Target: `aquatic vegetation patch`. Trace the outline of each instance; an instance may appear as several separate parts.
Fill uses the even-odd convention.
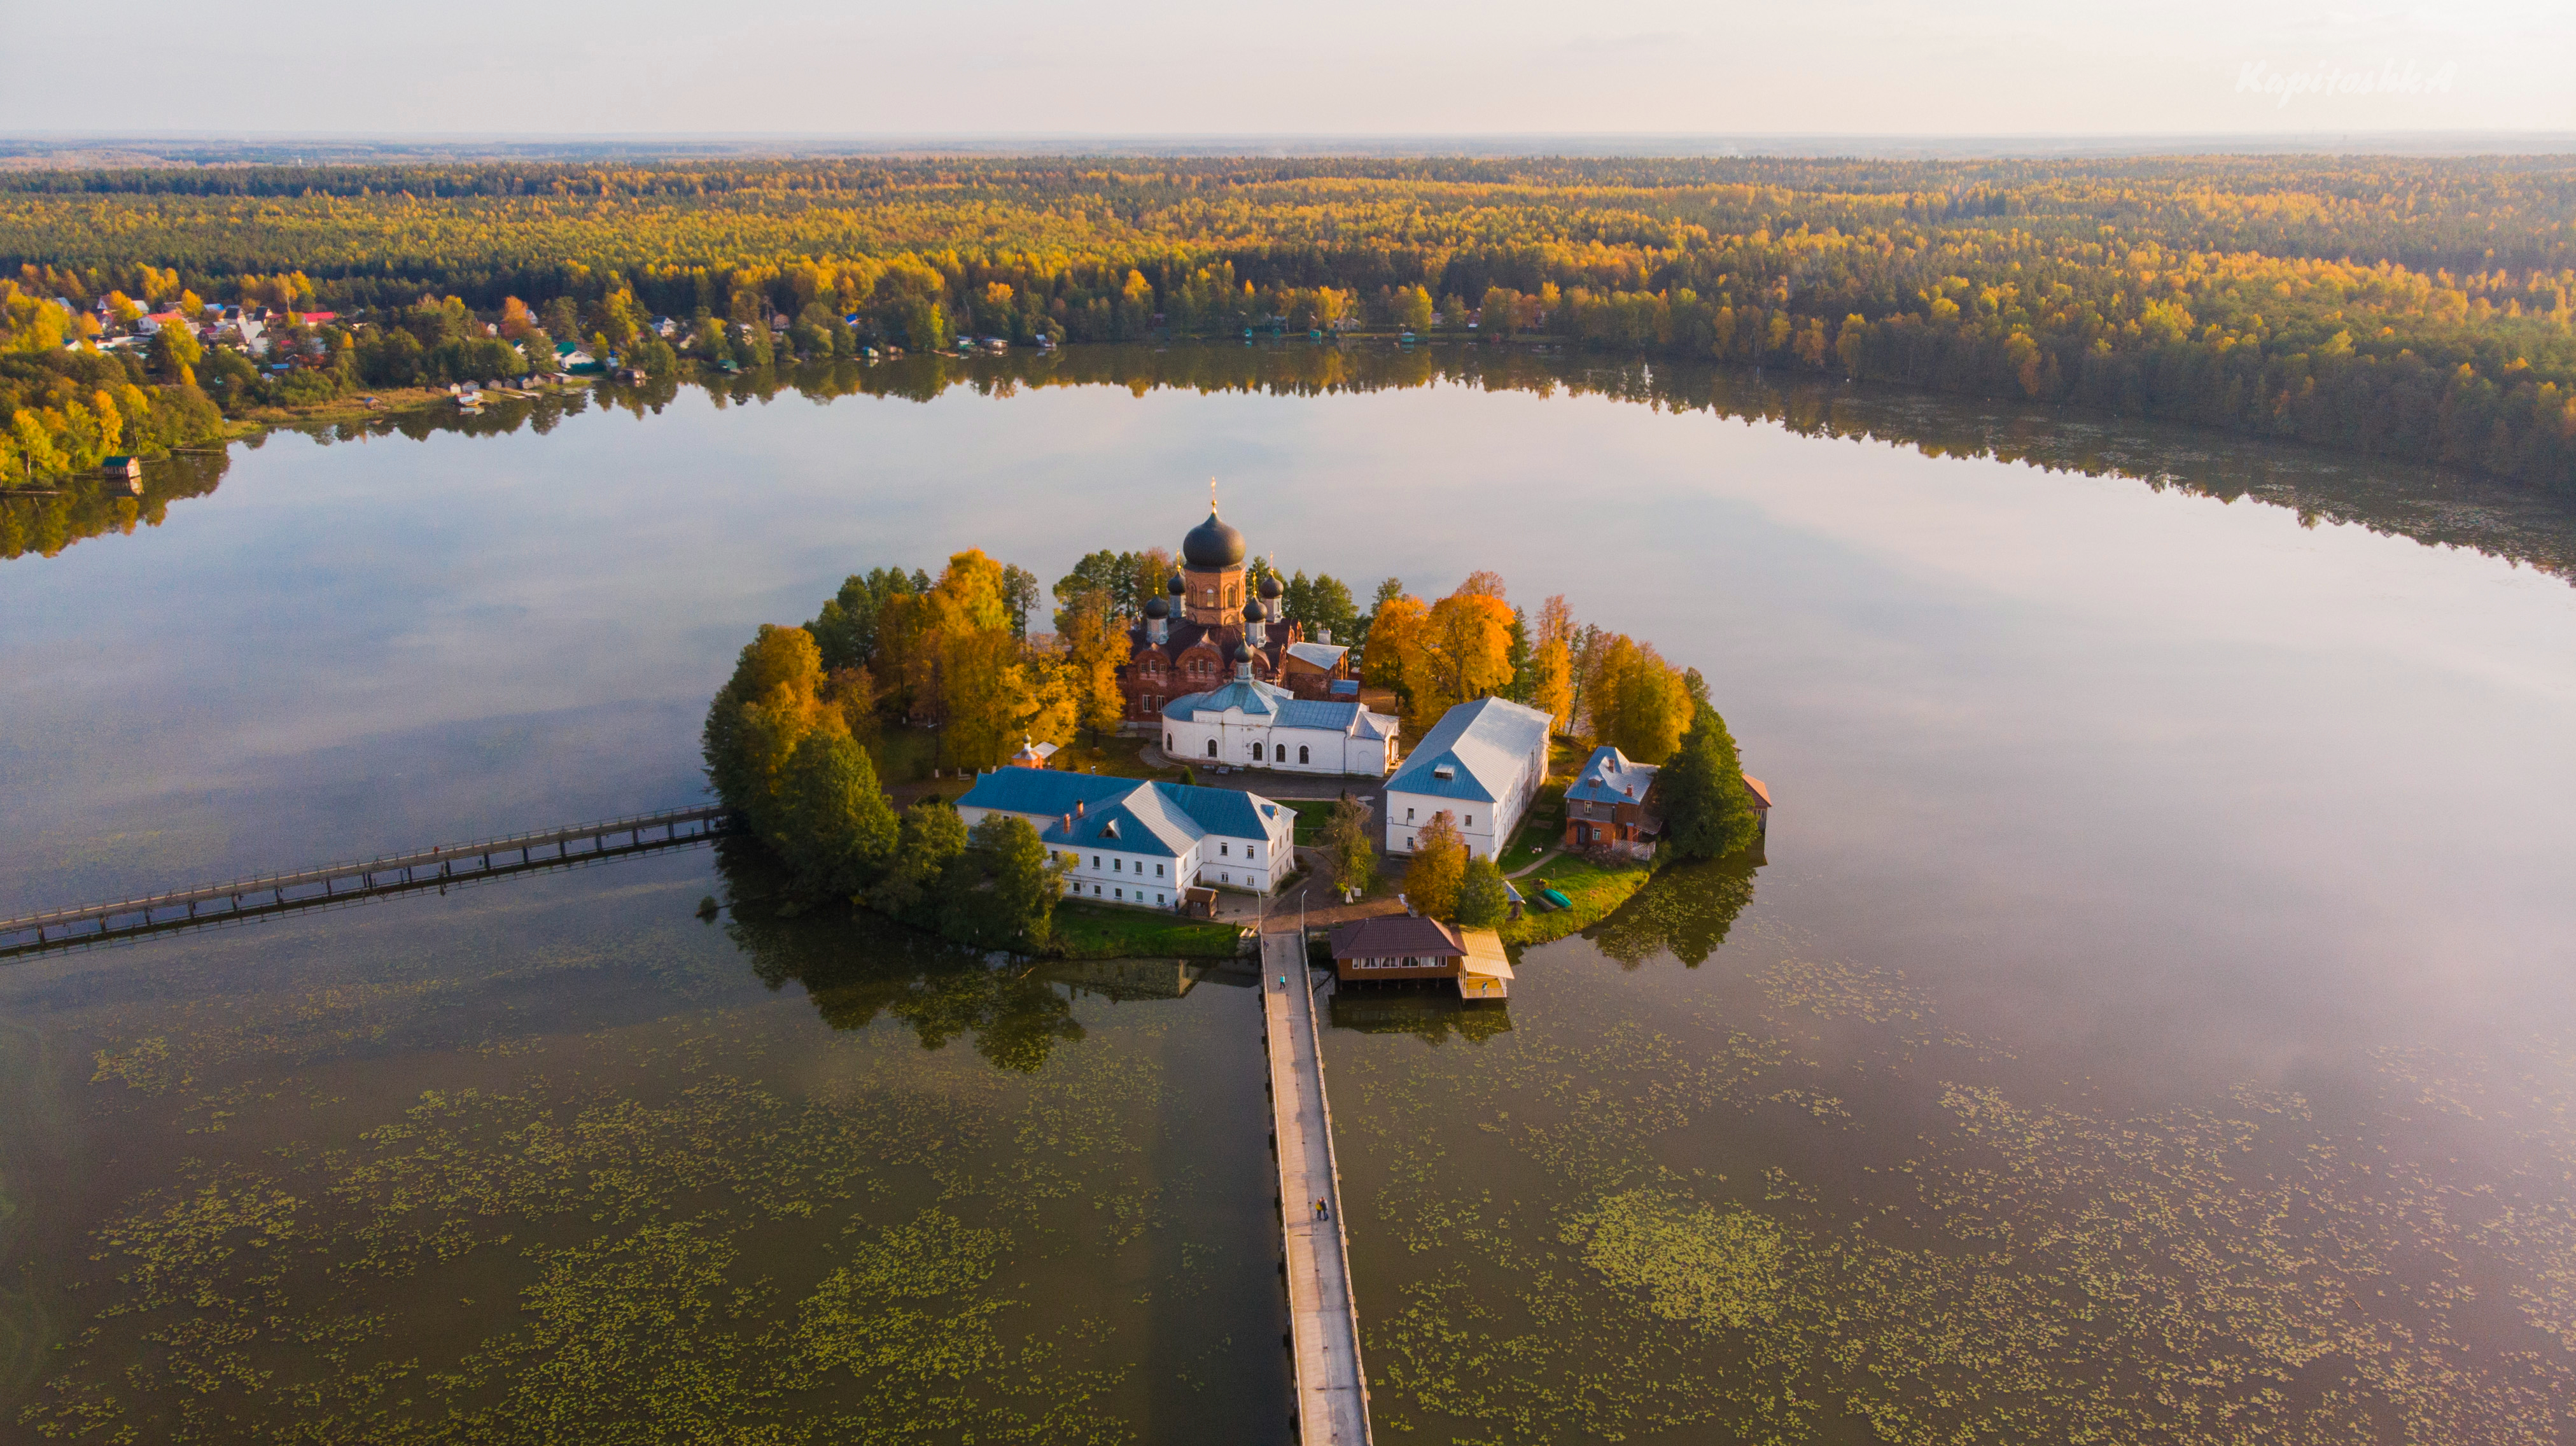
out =
[[[1171,1218],[1154,1145],[1173,1108],[1151,1016],[1121,1021],[1122,1048],[1054,1049],[1084,1034],[1055,985],[979,968],[917,975],[863,1007],[888,1027],[816,1035],[809,1014],[764,1005],[560,1040],[531,1056],[500,1030],[466,1030],[478,1084],[426,1090],[388,1114],[328,1101],[367,1123],[265,1148],[204,1136],[208,1158],[140,1191],[92,1234],[94,1259],[67,1285],[84,1318],[5,1420],[30,1438],[418,1442],[1118,1442],[1136,1439],[1124,1415],[1135,1375],[1118,1322],[1134,1302],[1105,1290],[1041,1300],[1014,1281],[1041,1268],[1164,1282],[1139,1266]],[[92,1106],[129,1124],[178,1126],[218,1097],[251,1114],[297,1109],[313,1098],[298,1068],[379,1048],[327,994],[253,999],[223,1027],[202,1000],[123,1010],[81,1070],[98,1088]],[[453,995],[426,989],[372,993],[374,1025],[419,1039]],[[1213,1247],[1174,1260],[1176,1290],[1224,1254]],[[1222,1380],[1225,1357],[1195,1351],[1192,1371]],[[776,1056],[782,1023],[806,1032],[789,1056]]]
[[[1924,1032],[1931,1001],[1897,972],[1787,956],[1692,992],[1559,988],[1481,1050],[1428,1050],[1400,1037],[1336,1032],[1335,1087],[1378,1420],[1389,1438],[1499,1442],[1615,1440],[1683,1430],[1681,1439],[2100,1442],[2548,1441],[2576,1409],[2576,1210],[2565,1203],[2576,1090],[2564,1051],[2529,1050],[2509,1068],[2427,1056],[2391,1061],[2377,1094],[2340,1103],[2330,1122],[2298,1094],[2247,1089],[2152,1112],[2118,1113],[2017,1077],[2008,1058]],[[2461,1120],[2479,1120],[2503,1173],[2462,1178]],[[1849,1045],[1826,1055],[1816,1021]]]
[[[1775,1224],[1747,1208],[1722,1210],[1640,1189],[1613,1196],[1565,1223],[1561,1238],[1582,1249],[1584,1263],[1614,1283],[1640,1293],[1656,1316],[1697,1326],[1704,1332],[1767,1323],[1777,1313],[1783,1293],[1781,1233]]]

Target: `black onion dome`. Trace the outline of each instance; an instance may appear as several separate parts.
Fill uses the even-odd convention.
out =
[[[1283,587],[1276,575],[1272,573],[1264,576],[1257,591],[1264,600],[1282,597]]]
[[[1241,564],[1246,556],[1244,537],[1238,530],[1223,522],[1212,507],[1209,519],[1185,534],[1182,549],[1184,561],[1192,567],[1207,568],[1229,567]]]
[[[1144,609],[1144,614],[1147,618],[1156,620],[1167,619],[1171,613],[1171,605],[1165,598],[1157,596],[1149,600]]]
[[[1247,602],[1243,612],[1244,623],[1249,627],[1257,627],[1265,620],[1266,614],[1262,603],[1257,599]]]
[[[1184,578],[1176,572],[1167,579],[1165,586],[1165,592],[1170,596],[1176,598],[1183,596],[1186,590],[1186,583]]]

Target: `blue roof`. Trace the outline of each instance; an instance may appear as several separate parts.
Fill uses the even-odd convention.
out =
[[[1041,834],[1042,841],[1050,845],[1107,848],[1126,853],[1178,857],[1205,832],[1176,817],[1150,787],[1129,782],[1130,790],[1126,797],[1091,809],[1068,828],[1060,820]]]
[[[1150,786],[1169,797],[1176,807],[1208,832],[1241,838],[1267,838],[1271,832],[1268,823],[1279,817],[1281,806],[1243,791],[1159,782]]]
[[[1208,833],[1254,840],[1269,838],[1283,811],[1279,804],[1243,791],[1008,766],[979,776],[957,805],[1052,817],[1040,831],[1041,840],[1054,846],[1116,849],[1121,852],[1176,857]],[[1078,801],[1084,805],[1084,816],[1065,822]]]
[[[1018,767],[1006,767],[978,775],[972,787],[956,801],[960,807],[979,807],[1033,815],[1058,815],[1072,811],[1077,801],[1089,808],[1136,788],[1135,779]]]
[[[1238,677],[1216,689],[1175,699],[1164,708],[1164,715],[1177,721],[1191,721],[1196,711],[1221,712],[1236,708],[1250,717],[1274,714],[1279,706],[1294,700],[1289,690],[1255,680]]]
[[[1353,702],[1333,702],[1292,699],[1280,705],[1275,726],[1348,732],[1363,709],[1363,705]]]
[[[1523,760],[1542,749],[1554,721],[1549,713],[1489,696],[1455,706],[1445,714],[1386,785],[1388,791],[1493,803],[1502,797]],[[1451,776],[1438,776],[1445,767]]]
[[[1613,745],[1600,745],[1588,756],[1565,795],[1567,801],[1613,803],[1636,802],[1645,799],[1660,766],[1634,763]]]

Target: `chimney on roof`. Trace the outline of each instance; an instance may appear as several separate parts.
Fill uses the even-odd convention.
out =
[[[1085,816],[1086,812],[1086,808],[1085,801],[1077,799],[1074,811],[1074,817],[1079,818]]]

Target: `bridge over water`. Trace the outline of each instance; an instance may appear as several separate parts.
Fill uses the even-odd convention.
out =
[[[1372,1440],[1364,1375],[1359,1356],[1359,1320],[1351,1288],[1337,1158],[1334,1150],[1304,930],[1266,932],[1261,940],[1266,1053],[1269,1063],[1292,1335],[1299,1440],[1303,1446],[1366,1446]]]
[[[114,901],[49,910],[0,921],[0,959],[327,906],[489,878],[576,866],[601,860],[699,843],[733,831],[733,815],[719,804],[624,817],[235,880]]]

